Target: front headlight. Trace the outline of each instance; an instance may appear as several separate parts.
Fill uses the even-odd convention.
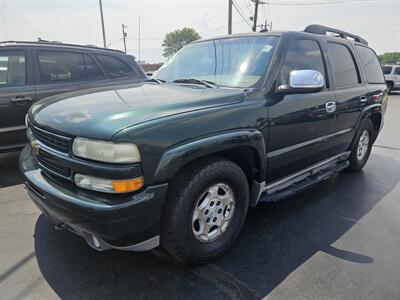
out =
[[[141,161],[139,150],[135,144],[121,143],[116,143],[101,141],[96,141],[83,138],[75,138],[73,145],[73,154],[78,157],[104,162],[111,163],[135,163]]]

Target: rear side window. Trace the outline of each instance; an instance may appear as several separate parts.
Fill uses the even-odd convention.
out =
[[[369,48],[362,46],[356,45],[356,50],[359,55],[364,68],[364,71],[366,75],[368,83],[384,83],[385,81],[379,61],[375,53]]]
[[[102,72],[93,60],[89,55],[85,54],[84,57],[86,67],[86,71],[88,79],[89,80],[99,80],[104,79],[104,76]]]
[[[388,75],[390,75],[392,70],[392,67],[390,66],[386,66],[382,67],[383,74]]]
[[[326,81],[327,79],[324,64],[321,51],[319,46],[317,42],[313,40],[294,40],[291,44],[286,55],[282,68],[282,74],[285,85],[289,82],[289,76],[291,71],[296,70],[315,70],[320,72],[324,77]]]
[[[400,67],[397,67],[395,70],[394,74],[396,75],[400,75]]]
[[[51,51],[39,51],[38,56],[40,67],[41,79],[42,83],[68,82],[73,81],[86,81],[87,79],[84,60],[83,55],[79,53]]]
[[[13,51],[0,51],[0,87],[9,87],[20,86],[25,85],[26,81],[25,64],[25,55],[24,51],[18,50]]]
[[[97,58],[103,66],[106,71],[111,78],[116,78],[134,76],[136,72],[127,64],[121,60],[117,58],[107,55],[96,55]]]
[[[354,58],[349,48],[342,44],[332,43],[328,43],[328,50],[330,58],[332,62],[335,80],[336,84],[336,88],[344,88],[354,86],[361,82]]]

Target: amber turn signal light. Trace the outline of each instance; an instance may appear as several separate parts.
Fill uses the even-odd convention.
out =
[[[112,182],[112,186],[115,192],[120,193],[125,193],[135,191],[140,189],[144,185],[144,181],[143,177],[138,177],[138,178],[126,180],[113,180]]]

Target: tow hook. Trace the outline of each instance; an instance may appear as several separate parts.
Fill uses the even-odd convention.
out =
[[[54,226],[55,230],[61,231],[66,229],[68,227],[64,224],[57,224]]]

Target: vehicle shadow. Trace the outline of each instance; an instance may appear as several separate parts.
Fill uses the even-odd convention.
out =
[[[19,170],[18,165],[19,152],[10,152],[12,153],[8,153],[0,154],[0,188],[11,186],[23,183],[23,177]]]
[[[212,264],[201,266],[187,267],[175,262],[161,250],[145,253],[132,253],[113,251],[100,253],[93,250],[80,238],[68,232],[56,232],[51,224],[43,215],[38,219],[35,229],[35,251],[40,270],[50,286],[62,299],[80,298],[99,299],[115,298],[146,299],[202,299],[206,298],[231,299],[259,299],[266,296],[292,272],[320,250],[340,259],[360,264],[374,263],[374,258],[363,254],[335,248],[331,245],[344,234],[389,193],[400,180],[400,162],[386,156],[374,154],[363,172],[359,173],[345,172],[291,198],[275,203],[260,204],[257,208],[250,210],[245,226],[238,240],[230,251]]]

